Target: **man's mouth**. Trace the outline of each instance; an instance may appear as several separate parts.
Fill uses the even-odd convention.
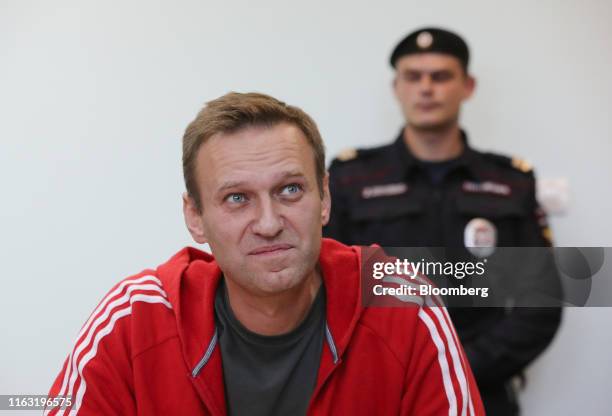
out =
[[[417,104],[417,108],[420,110],[425,111],[429,111],[435,109],[440,106],[440,104],[433,102],[431,103],[425,103]]]
[[[271,245],[261,246],[253,250],[252,250],[247,254],[252,255],[261,255],[259,256],[272,255],[282,253],[294,247],[289,244],[275,244]]]

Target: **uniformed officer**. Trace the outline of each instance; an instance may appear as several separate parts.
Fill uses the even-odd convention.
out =
[[[452,247],[465,251],[465,256],[482,256],[496,246],[543,246],[552,243],[544,214],[535,200],[535,179],[530,165],[523,160],[475,150],[469,145],[467,136],[458,123],[461,104],[474,92],[475,80],[468,72],[469,50],[463,39],[451,32],[435,28],[426,28],[411,33],[398,44],[391,55],[390,62],[395,71],[393,89],[407,122],[393,143],[377,148],[343,151],[332,163],[330,169],[330,188],[332,196],[332,213],[325,235],[349,244],[379,244],[383,246]],[[481,391],[487,413],[494,415],[514,415],[519,413],[511,380],[542,352],[551,341],[560,323],[561,310],[553,308],[484,309],[462,308],[451,312]]]

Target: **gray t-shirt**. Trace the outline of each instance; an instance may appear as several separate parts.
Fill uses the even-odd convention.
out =
[[[325,328],[325,291],[322,284],[306,317],[298,327],[288,333],[275,336],[263,336],[248,330],[236,318],[231,309],[224,281],[222,280],[215,297],[215,309],[222,359],[226,398],[228,414],[232,416],[283,415],[305,415],[316,383],[323,343]]]

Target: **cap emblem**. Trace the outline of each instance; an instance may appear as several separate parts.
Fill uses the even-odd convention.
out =
[[[422,49],[425,49],[430,47],[433,43],[433,37],[431,33],[426,31],[420,33],[417,37],[416,42],[418,47]]]

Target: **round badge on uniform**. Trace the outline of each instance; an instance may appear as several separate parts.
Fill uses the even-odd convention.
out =
[[[495,250],[497,243],[497,231],[495,225],[488,220],[483,218],[474,218],[467,223],[464,232],[464,242],[465,246],[470,253],[475,256],[481,258],[490,256]]]

